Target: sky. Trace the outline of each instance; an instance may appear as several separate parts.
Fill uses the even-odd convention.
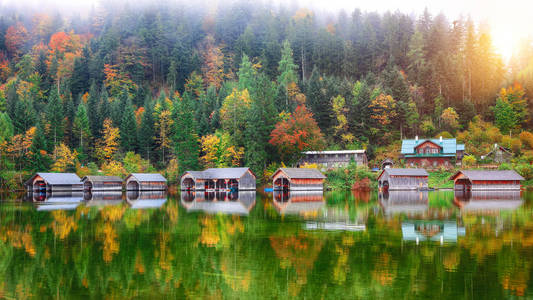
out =
[[[406,13],[421,14],[426,7],[433,16],[442,12],[452,21],[462,15],[466,16],[470,15],[476,23],[483,22],[489,25],[492,34],[494,49],[506,59],[509,59],[520,40],[533,36],[533,0],[508,0],[504,1],[488,0],[288,0],[274,0],[281,3],[296,2],[303,6],[333,12],[343,9],[348,13],[359,7],[362,11],[374,11],[383,12],[396,10]],[[0,4],[11,4],[28,6],[41,9],[54,6],[69,10],[79,10],[87,12],[92,7],[106,2],[106,0],[0,0]],[[184,0],[192,4],[199,0]],[[202,0],[202,2],[209,2],[209,0]],[[132,0],[131,4],[137,2]]]

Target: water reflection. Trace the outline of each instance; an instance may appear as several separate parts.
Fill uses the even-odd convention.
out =
[[[304,215],[312,213],[317,214],[320,209],[325,205],[324,196],[322,191],[289,191],[286,190],[282,191],[273,191],[273,202],[274,206],[278,212],[283,215],[285,214],[290,215]]]
[[[209,214],[219,213],[237,215],[248,215],[256,202],[256,192],[254,191],[217,192],[197,192],[190,191],[181,193],[181,205],[189,212],[195,212],[202,211]]]
[[[2,296],[9,299],[37,298],[96,298],[201,299],[220,298],[243,299],[325,299],[340,298],[375,299],[502,299],[533,298],[532,280],[533,262],[533,210],[530,193],[525,193],[523,204],[509,209],[517,196],[471,195],[462,198],[451,192],[410,193],[381,195],[376,194],[326,193],[322,195],[300,193],[247,197],[242,194],[182,194],[177,197],[160,193],[128,193],[128,204],[108,205],[121,203],[118,195],[100,194],[85,195],[86,201],[81,201],[81,195],[31,195],[27,201],[0,201],[0,272]],[[498,210],[468,210],[452,204],[460,200],[464,208],[478,201],[498,201]],[[36,207],[56,204],[76,204],[76,210],[37,211]],[[231,213],[226,203],[245,207],[247,217]],[[161,209],[133,210],[144,202],[160,205]],[[196,213],[184,213],[200,207],[206,208]],[[102,202],[103,207],[89,207]]]
[[[126,191],[126,201],[132,209],[139,209],[160,208],[167,200],[167,191]]]
[[[408,221],[402,222],[402,238],[406,241],[416,241],[417,245],[421,241],[439,241],[440,243],[447,242],[457,242],[458,236],[465,236],[465,227],[458,227],[456,221],[424,220],[417,220],[415,221]]]
[[[80,205],[83,200],[84,195],[83,192],[44,192],[40,193],[36,192],[37,193],[29,193],[28,196],[35,204],[38,211],[65,210],[71,210],[75,209]]]
[[[389,216],[401,213],[407,214],[408,216],[419,215],[424,213],[429,209],[428,200],[428,191],[390,191],[387,193],[379,193],[378,197],[381,205],[383,209],[385,215]]]
[[[482,213],[497,213],[503,210],[514,210],[520,207],[523,203],[521,196],[520,191],[467,191],[469,192],[461,191],[455,191],[454,200],[454,204],[458,206],[463,211]]]
[[[122,194],[123,196],[122,191],[85,191],[84,198],[86,202],[85,206],[101,206],[118,205],[123,202]]]

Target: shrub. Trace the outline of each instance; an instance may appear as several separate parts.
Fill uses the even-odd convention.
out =
[[[516,166],[516,171],[527,180],[533,179],[533,166],[528,164],[519,164],[521,165]]]
[[[473,155],[467,155],[465,156],[464,156],[462,161],[465,167],[470,167],[476,164],[477,160],[476,159]]]
[[[511,144],[510,148],[515,154],[519,154],[521,152],[522,146],[522,142],[520,141],[521,140],[516,138],[511,140]]]
[[[519,138],[523,145],[529,148],[529,149],[533,149],[533,134],[529,132],[525,131],[524,131],[520,133]]]
[[[498,170],[511,170],[512,168],[512,166],[508,163],[502,163],[498,168]]]

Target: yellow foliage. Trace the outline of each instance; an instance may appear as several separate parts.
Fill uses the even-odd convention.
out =
[[[204,155],[200,158],[205,168],[210,168],[215,167],[217,158],[219,143],[220,145],[220,138],[213,134],[201,137],[201,148]]]
[[[120,136],[120,132],[118,128],[113,127],[112,121],[109,119],[105,119],[103,125],[102,134],[102,138],[97,141],[95,151],[97,156],[99,160],[104,161],[108,161],[112,159],[114,155],[118,150]]]
[[[111,160],[113,161],[108,161],[103,163],[101,167],[101,169],[104,175],[111,176],[117,176],[126,175],[126,172],[123,166],[120,162],[115,161]]]
[[[73,216],[67,216],[66,212],[62,210],[54,211],[52,213],[53,220],[52,225],[53,232],[60,240],[64,239],[73,231],[77,230],[77,224]]]
[[[78,154],[76,150],[72,151],[64,143],[60,143],[60,144],[56,146],[54,150],[54,154],[55,160],[52,166],[52,171],[57,172],[62,172],[66,171],[67,167],[71,166],[73,165]]]

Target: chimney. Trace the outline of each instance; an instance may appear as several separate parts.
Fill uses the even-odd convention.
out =
[[[440,141],[442,144],[443,139],[441,135],[439,139]]]
[[[419,138],[418,139],[418,135],[415,136],[415,141],[418,142]]]

